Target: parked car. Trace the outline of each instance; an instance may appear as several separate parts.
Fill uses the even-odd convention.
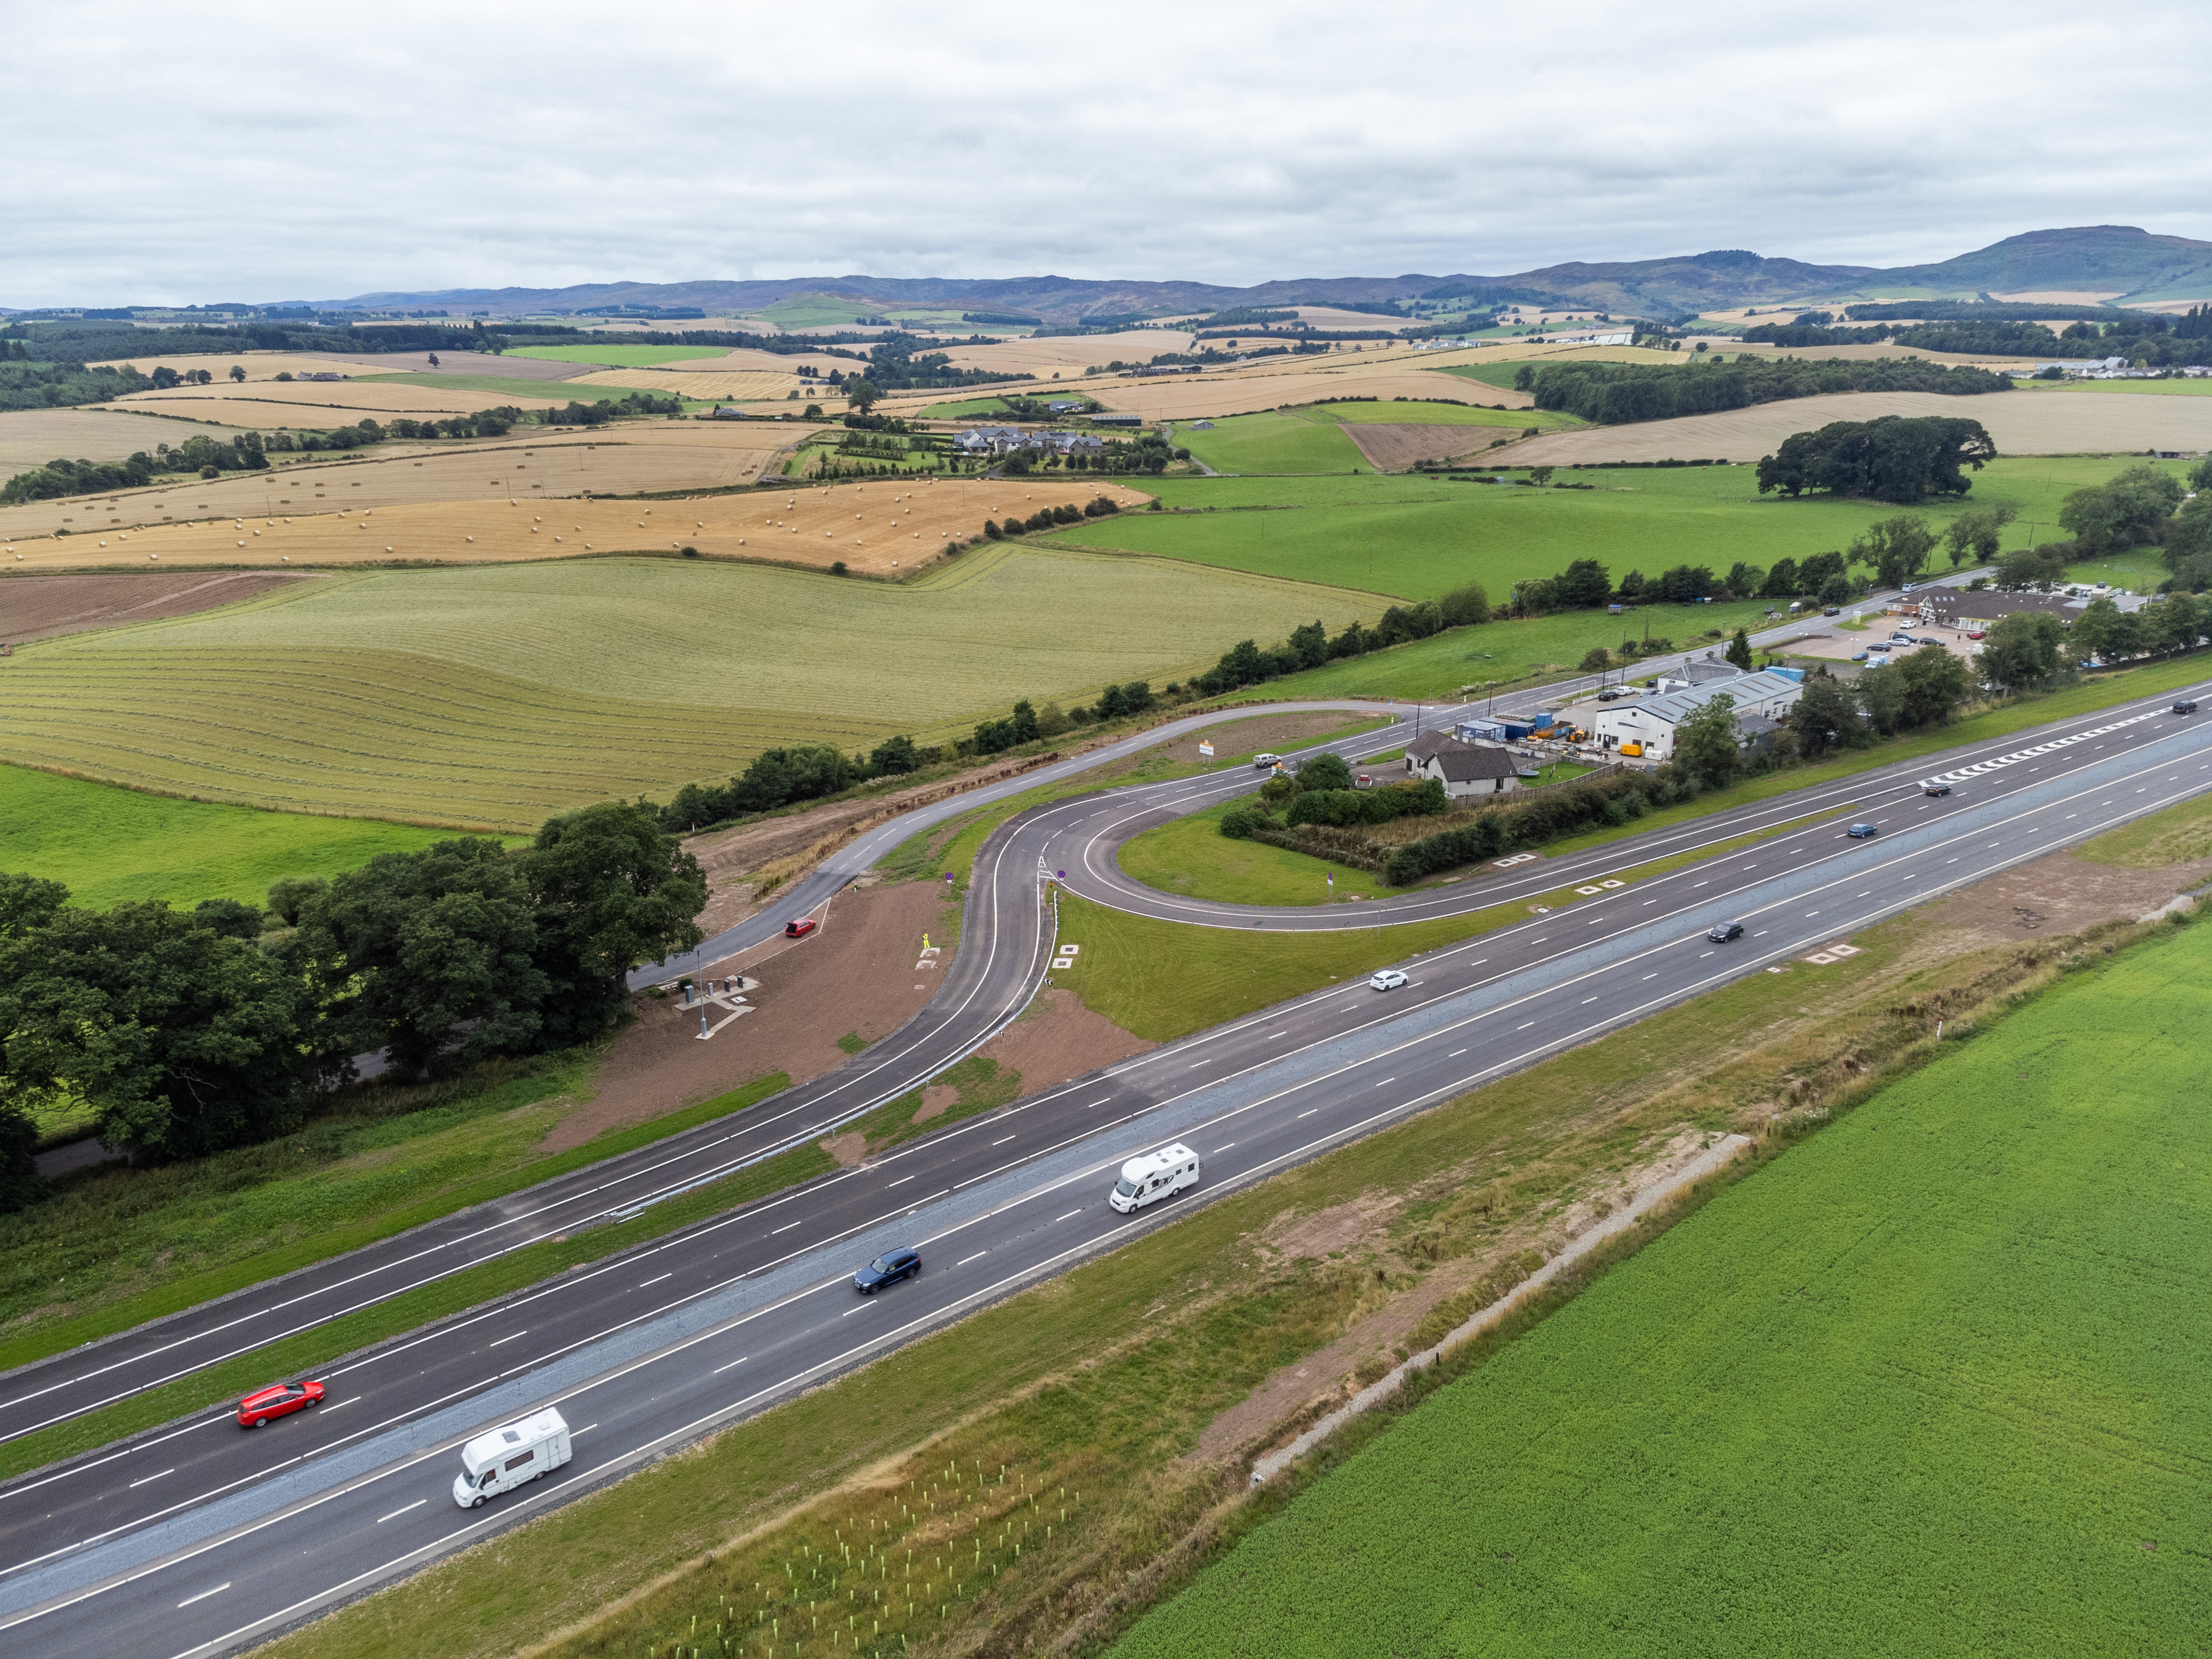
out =
[[[918,1251],[911,1248],[901,1248],[884,1253],[853,1276],[855,1288],[861,1294],[872,1294],[885,1285],[918,1276],[922,1266]]]
[[[325,1383],[313,1379],[272,1384],[244,1396],[238,1403],[236,1418],[242,1429],[256,1429],[267,1421],[319,1405],[325,1397]]]
[[[1596,700],[1601,702],[1608,702],[1619,700],[1626,695],[1619,687],[1608,687],[1598,693]]]
[[[1952,786],[1943,783],[1929,783],[1923,787],[1923,793],[1927,796],[1935,798],[1946,797],[1954,793]]]
[[[1370,986],[1378,991],[1388,991],[1403,987],[1409,982],[1409,976],[1402,970],[1385,969],[1375,973],[1370,978]]]
[[[784,931],[787,938],[801,939],[816,931],[818,926],[818,920],[812,918],[799,918],[787,923]]]
[[[1723,921],[1716,924],[1709,930],[1708,939],[1717,943],[1725,943],[1741,937],[1745,931],[1742,923],[1736,921]]]
[[[1885,641],[1869,642],[1866,648],[1870,653],[1888,653],[1893,648],[1892,642]]]
[[[1854,823],[1848,827],[1847,835],[1850,838],[1857,839],[1871,838],[1878,833],[1877,826],[1869,823]]]
[[[1850,660],[1854,662],[1863,663],[1869,659],[1868,652],[1861,651],[1852,654]]]
[[[1283,760],[1281,756],[1270,752],[1258,754],[1253,757],[1252,765],[1254,769],[1265,770],[1271,769]]]
[[[2193,699],[2183,699],[2176,702],[2172,706],[2172,712],[2178,714],[2191,714],[2197,712],[2198,703]]]

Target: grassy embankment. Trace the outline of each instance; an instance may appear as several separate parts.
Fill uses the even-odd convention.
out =
[[[1760,495],[1750,465],[1692,468],[1592,469],[1554,473],[1553,483],[1589,483],[1589,489],[1474,484],[1434,476],[1161,479],[1155,487],[1166,507],[1202,511],[1131,514],[1054,533],[1068,544],[1122,548],[1421,600],[1474,580],[1503,604],[1516,580],[1557,574],[1578,557],[1605,563],[1616,583],[1633,568],[1650,578],[1677,564],[1704,565],[1723,578],[1738,560],[1765,570],[1779,559],[1845,548],[1869,526],[1902,510],[1881,502]],[[2008,550],[2058,538],[2058,507],[2069,491],[2103,483],[2137,460],[2136,457],[2000,459],[1976,475],[1967,500],[1914,507],[1940,530],[1966,507],[2008,503],[2021,516],[2004,533]],[[1595,628],[1592,642],[1617,646],[1622,635]],[[1611,623],[1640,632],[1641,611]],[[1335,428],[1304,428],[1346,445]]]
[[[2212,1571],[2194,1543],[2212,1425],[2202,1359],[2202,1285],[2212,1268],[2212,1192],[2197,1115],[2175,1105],[2212,1097],[2204,1050],[2185,1035],[2212,1019],[2212,932],[2197,927],[2144,946],[2039,998],[2033,1014],[1960,1046],[1711,1202],[1538,1328],[1427,1400],[1254,1532],[1112,1650],[1119,1656],[1661,1650],[1753,1656],[1785,1650],[2109,1654],[2187,1651],[2202,1645]]]
[[[573,1056],[411,1113],[327,1117],[295,1136],[171,1170],[101,1172],[70,1183],[59,1197],[0,1219],[0,1304],[11,1316],[0,1368],[18,1365],[267,1279],[749,1107],[786,1086],[781,1073],[649,1122],[610,1132],[567,1152],[543,1154],[539,1143],[588,1085],[590,1061]],[[618,1229],[599,1225],[532,1245],[0,1447],[0,1480],[204,1407],[276,1375],[295,1374],[825,1172],[833,1160],[809,1146],[651,1207]]]
[[[509,1546],[450,1559],[272,1644],[274,1659],[476,1659],[524,1646],[556,1659],[692,1639],[751,1656],[803,1630],[810,1644],[858,1619],[859,1653],[1024,1651],[1066,1642],[1089,1651],[1184,1568],[1276,1509],[1351,1445],[1395,1432],[1388,1414],[1364,1420],[1253,1499],[1238,1464],[1186,1461],[1203,1429],[1281,1365],[1304,1362],[1401,1292],[1420,1290],[1427,1312],[1395,1333],[1397,1352],[1432,1342],[1529,1270],[1545,1218],[1618,1198],[1622,1177],[1670,1137],[1756,1126],[1784,1090],[1804,1126],[1926,1060],[1939,1013],[1956,1036],[2014,993],[2054,976],[2053,940],[1962,956],[1924,915],[1870,929],[1850,969],[1755,975],[1284,1174],[723,1433],[705,1445],[534,1522]],[[1604,1271],[1595,1260],[1448,1371],[1512,1345]],[[1293,1217],[1351,1218],[1331,1246],[1285,1247],[1281,1227]],[[1664,1231],[1664,1214],[1632,1231],[1624,1251]],[[1810,1388],[1828,1369],[1809,1359],[1795,1374]],[[886,1546],[900,1552],[887,1578],[876,1569]],[[479,1615],[456,1626],[444,1613],[459,1604]],[[2035,1025],[1996,1027],[1992,1046]],[[1005,1530],[1017,1501],[1029,1530]]]
[[[2212,659],[2199,655],[2115,671],[2056,693],[2008,699],[1954,723],[1850,750],[1820,764],[1784,769],[1624,824],[1598,829],[1552,844],[1544,850],[1552,857],[1572,853],[1881,768],[2198,684],[2212,674]],[[1176,895],[1234,903],[1291,904],[1327,902],[1326,874],[1336,872],[1338,893],[1346,891],[1345,866],[1306,854],[1221,837],[1216,812],[1186,817],[1143,832],[1122,845],[1121,868],[1141,882]],[[1351,891],[1391,892],[1375,873],[1357,872]],[[1268,688],[1277,693],[1308,676],[1297,676]],[[1332,686],[1330,695],[1354,695]],[[1419,651],[1434,641],[1401,649]]]

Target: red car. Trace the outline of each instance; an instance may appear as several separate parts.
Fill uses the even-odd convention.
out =
[[[237,1419],[242,1428],[253,1429],[271,1419],[319,1404],[325,1397],[325,1384],[319,1381],[304,1380],[273,1384],[242,1397],[237,1407]]]
[[[817,929],[818,923],[815,918],[800,918],[787,924],[785,933],[787,938],[799,939],[805,937]]]

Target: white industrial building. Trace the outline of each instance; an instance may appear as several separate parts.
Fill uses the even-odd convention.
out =
[[[1601,708],[1595,717],[1595,735],[1607,747],[1639,744],[1646,757],[1664,761],[1672,758],[1676,728],[1718,694],[1729,696],[1735,715],[1779,722],[1802,693],[1802,681],[1780,672],[1765,671],[1708,681],[1694,687]]]

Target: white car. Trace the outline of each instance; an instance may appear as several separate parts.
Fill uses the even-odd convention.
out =
[[[1409,981],[1408,976],[1404,971],[1395,969],[1383,969],[1371,975],[1370,981],[1370,987],[1378,991],[1388,991],[1406,986]]]
[[[1268,769],[1280,763],[1283,757],[1271,752],[1264,752],[1255,756],[1251,763],[1255,769]]]

